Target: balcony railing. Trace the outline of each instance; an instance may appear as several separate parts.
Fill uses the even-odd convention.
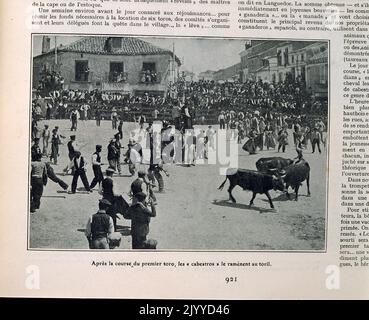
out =
[[[124,83],[128,81],[128,73],[126,72],[117,72],[113,71],[108,73],[106,79],[107,77],[108,82],[113,83]]]
[[[71,82],[78,82],[87,83],[92,81],[93,77],[93,73],[92,71],[88,71],[88,72],[79,73],[79,74],[75,76],[75,79]]]
[[[154,71],[148,70],[144,70],[140,72],[139,77],[139,81],[140,83],[151,84],[156,84],[161,82],[160,75],[159,73]]]

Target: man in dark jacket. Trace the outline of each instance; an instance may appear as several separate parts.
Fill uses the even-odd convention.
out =
[[[87,191],[92,192],[89,186],[89,184],[86,176],[85,167],[86,162],[79,151],[75,151],[75,156],[73,160],[73,163],[75,170],[73,177],[71,189],[71,193],[75,193],[76,191],[78,179],[80,176],[84,186]]]
[[[147,248],[146,243],[149,232],[149,226],[151,218],[156,216],[156,210],[155,206],[152,202],[146,203],[146,193],[140,192],[135,195],[136,203],[131,206],[128,210],[128,218],[131,219],[132,249],[143,249]],[[150,206],[151,210],[147,207]]]
[[[85,234],[88,240],[90,249],[109,249],[109,244],[108,239],[109,235],[114,232],[114,228],[112,218],[105,212],[110,208],[111,204],[108,200],[102,198],[99,202],[99,211],[90,217],[87,222]]]
[[[40,206],[41,198],[43,193],[43,189],[47,182],[47,173],[45,163],[41,162],[42,154],[38,153],[39,154],[34,155],[31,163],[31,183],[30,206],[30,212],[35,212]]]
[[[116,146],[115,139],[111,139],[109,144],[107,148],[108,153],[107,156],[109,167],[113,169],[115,172],[117,169],[117,158],[119,157],[120,149],[119,152]]]

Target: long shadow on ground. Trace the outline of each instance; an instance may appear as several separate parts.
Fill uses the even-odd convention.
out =
[[[257,212],[264,213],[275,213],[275,209],[267,208],[262,208],[255,206],[250,206],[245,204],[235,203],[231,202],[227,200],[214,200],[213,199],[212,204],[219,206],[235,208],[246,210],[259,211]]]

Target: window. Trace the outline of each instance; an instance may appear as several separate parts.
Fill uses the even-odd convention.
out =
[[[89,79],[89,72],[88,61],[83,61],[79,60],[81,61],[75,61],[75,81],[88,81]]]
[[[156,64],[154,63],[148,62],[144,62],[143,64],[143,68],[141,68],[145,71],[149,70],[150,71],[156,71]]]
[[[285,66],[289,65],[289,55],[288,48],[286,48],[284,52],[284,64]]]
[[[302,61],[306,60],[303,58],[305,58],[303,53],[302,55],[301,53],[301,61]]]
[[[123,62],[110,62],[109,79],[110,82],[123,82],[127,80],[126,77],[126,75],[124,71],[124,66]]]
[[[320,84],[326,84],[327,82],[327,80],[328,66],[326,65],[319,67],[319,76]]]
[[[282,55],[281,50],[278,50],[277,55],[277,66],[281,66],[282,64]]]
[[[112,37],[112,47],[116,49],[120,49],[122,46],[122,40],[123,39],[114,37],[113,39]]]
[[[144,62],[142,67],[141,76],[141,82],[146,83],[153,83],[158,82],[158,76],[156,70],[156,64],[151,62]]]
[[[296,62],[293,60],[295,60],[295,56],[293,54],[291,57],[292,63]]]
[[[302,67],[301,70],[301,77],[302,81],[305,81],[306,77],[306,71],[305,67]]]

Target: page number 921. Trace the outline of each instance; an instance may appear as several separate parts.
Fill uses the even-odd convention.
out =
[[[237,277],[226,277],[225,280],[226,284],[234,282],[237,282]]]

